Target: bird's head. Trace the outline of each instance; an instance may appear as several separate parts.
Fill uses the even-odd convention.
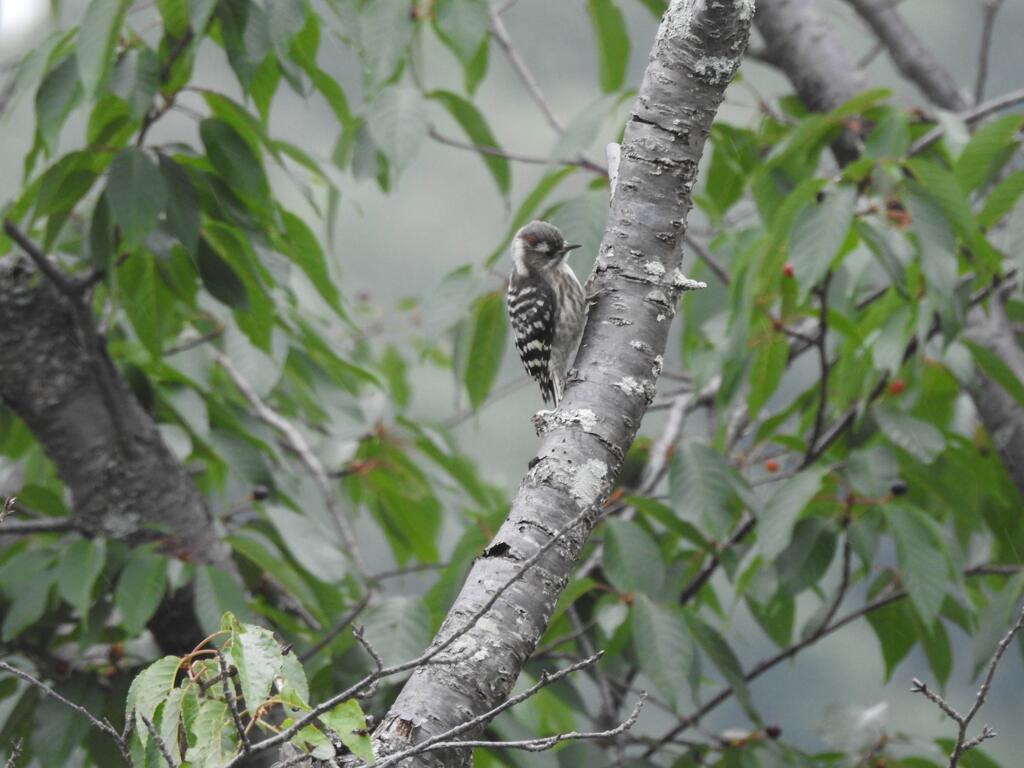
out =
[[[518,270],[523,273],[528,269],[542,270],[560,266],[570,251],[579,247],[579,245],[566,243],[560,230],[553,225],[542,221],[533,221],[518,230],[512,242],[512,255]]]

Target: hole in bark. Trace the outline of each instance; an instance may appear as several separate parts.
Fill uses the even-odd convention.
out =
[[[500,557],[508,555],[510,553],[511,549],[510,545],[504,542],[499,542],[484,550],[482,557],[485,558]]]

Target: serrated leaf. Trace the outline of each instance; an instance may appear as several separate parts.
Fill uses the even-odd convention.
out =
[[[849,186],[839,186],[825,194],[822,202],[813,202],[798,215],[793,227],[790,243],[790,261],[799,284],[801,297],[805,296],[826,274],[846,239],[852,221],[857,199],[856,189]]]
[[[827,469],[822,467],[811,467],[784,481],[769,499],[759,519],[757,531],[759,548],[766,561],[774,561],[789,544],[794,526],[801,513],[820,490],[822,480],[827,475]]]
[[[171,300],[157,272],[155,257],[140,253],[127,260],[118,271],[117,278],[122,305],[139,339],[154,358],[160,357]]]
[[[806,517],[798,521],[794,527],[790,542],[775,561],[775,566],[778,577],[784,589],[794,596],[805,590],[817,585],[828,569],[835,555],[836,536],[834,526],[830,521],[817,517]]]
[[[995,354],[988,349],[965,338],[962,342],[968,347],[976,363],[987,376],[999,384],[1019,405],[1024,406],[1024,385],[1009,366]]]
[[[909,185],[905,200],[907,207],[912,219],[919,243],[921,268],[930,288],[944,298],[951,298],[956,287],[958,266],[955,250],[955,240],[948,221],[941,208],[921,190],[914,185]]]
[[[156,661],[137,675],[130,687],[126,701],[125,718],[131,717],[134,711],[136,734],[145,746],[148,742],[151,736],[142,719],[144,717],[152,721],[157,707],[168,698],[173,688],[181,660],[180,657],[167,655]]]
[[[447,91],[437,90],[427,93],[427,98],[439,102],[459,125],[471,142],[475,145],[500,151],[500,147],[483,115],[472,103],[458,95]],[[510,193],[511,177],[510,163],[506,157],[481,152],[480,156],[494,179],[502,195],[506,196]]]
[[[936,524],[922,510],[906,505],[889,505],[884,508],[886,519],[895,540],[901,578],[909,593],[911,601],[926,627],[930,629],[938,616],[951,578],[951,566],[947,552]]]
[[[200,227],[200,216],[197,192],[186,171],[172,159],[162,154],[159,157],[160,170],[168,192],[166,211],[168,228],[176,235],[181,243],[190,254],[196,254],[198,246]]]
[[[38,621],[46,610],[49,595],[52,582],[51,578],[42,575],[38,578],[26,581],[14,596],[12,602],[7,606],[4,617],[0,637],[5,642],[12,640]]]
[[[422,98],[415,89],[401,85],[393,85],[382,90],[370,106],[367,116],[367,126],[375,144],[385,155],[397,174],[401,173],[416,156],[428,132],[428,122]]]
[[[75,108],[82,98],[82,89],[74,56],[69,55],[47,73],[40,84],[35,97],[35,107],[37,127],[42,144],[48,155],[55,153],[61,130],[68,115]]]
[[[875,406],[873,413],[880,429],[893,444],[901,448],[922,463],[931,464],[945,447],[945,440],[939,430],[930,423],[920,420],[906,413],[887,406]]]
[[[890,230],[881,230],[864,220],[858,219],[853,223],[858,235],[878,260],[889,276],[893,284],[901,294],[905,294],[906,278],[904,272],[904,266],[890,242],[890,237],[895,237]]]
[[[760,719],[754,707],[739,660],[724,637],[714,628],[692,613],[686,611],[685,618],[688,626],[704,653],[712,662],[732,688],[735,696],[748,715],[757,723]]]
[[[341,703],[321,716],[322,721],[337,734],[345,746],[355,755],[368,763],[372,763],[374,759],[372,747],[367,731],[365,716],[358,702],[354,699],[350,699]]]
[[[179,731],[181,724],[182,705],[187,691],[183,688],[173,688],[164,701],[159,716],[158,731],[162,740],[173,760],[180,761]]]
[[[109,68],[113,51],[127,8],[130,4],[129,0],[91,0],[85,11],[78,34],[76,49],[76,60],[86,99],[90,99],[104,79]]]
[[[867,618],[879,641],[886,670],[884,679],[889,680],[895,668],[910,652],[916,642],[915,634],[909,630],[914,621],[913,612],[910,605],[905,601],[898,601],[869,612]]]
[[[504,308],[504,298],[500,292],[494,292],[485,295],[476,302],[471,321],[471,335],[469,345],[469,358],[474,362],[463,371],[463,381],[469,397],[471,406],[476,409],[483,403],[491,389],[505,352],[505,342],[508,328]]]
[[[121,573],[114,596],[115,603],[121,614],[121,623],[128,635],[138,635],[155,612],[163,598],[166,586],[166,560],[163,556],[136,548]]]
[[[1020,170],[1006,176],[993,188],[986,199],[982,209],[978,216],[978,221],[981,226],[987,229],[998,223],[1001,218],[1011,211],[1018,200],[1024,192],[1024,170]]]
[[[602,90],[607,93],[617,91],[623,86],[629,59],[630,44],[623,16],[613,0],[588,0],[587,7],[588,12],[597,43],[599,67],[599,80]]]
[[[121,150],[110,165],[106,193],[114,220],[120,228],[125,243],[129,246],[136,246],[142,243],[156,224],[165,207],[167,192],[161,173],[145,151],[132,147]]]
[[[235,751],[234,735],[235,731],[230,712],[225,702],[214,699],[202,699],[189,722],[189,746],[185,758],[189,766],[208,768],[220,768],[226,764]]]
[[[406,56],[407,49],[413,37],[414,27],[410,14],[410,6],[407,0],[375,0],[364,5],[358,18],[358,41],[360,54],[364,64],[365,79],[371,92],[394,75]]]
[[[777,388],[785,371],[789,356],[789,344],[783,333],[774,331],[770,326],[761,333],[764,342],[757,345],[749,375],[750,387],[747,402],[749,417],[753,419]]]
[[[682,448],[674,454],[669,477],[670,493],[678,514],[685,519],[704,522],[709,529],[708,533],[713,537],[723,533],[726,527],[727,504],[733,492],[728,465],[720,455],[708,446],[690,441],[683,444]]]
[[[632,605],[632,639],[641,671],[651,679],[666,698],[675,705],[679,700],[680,694],[686,686],[689,673],[695,662],[695,649],[694,642],[688,630],[682,609],[675,606],[666,607],[656,604],[645,595],[639,595]]]
[[[178,38],[188,29],[190,8],[188,0],[156,0],[156,5],[167,33],[174,38]]]
[[[284,661],[281,649],[272,632],[259,626],[243,624],[233,620],[232,625],[230,656],[233,663],[238,668],[238,677],[246,709],[251,712],[256,711],[268,698],[274,678],[282,674]]]
[[[314,287],[339,316],[344,317],[339,291],[329,272],[325,255],[316,236],[303,220],[289,211],[281,209],[285,238],[283,243],[286,255],[307,275]]]
[[[241,618],[249,619],[250,615],[245,594],[234,577],[219,568],[212,566],[197,567],[194,583],[194,603],[196,615],[204,631],[211,632],[219,629],[223,614],[230,611]]]
[[[210,161],[214,167],[229,184],[232,191],[257,211],[269,210],[269,186],[263,167],[262,160],[252,147],[232,125],[220,118],[207,118],[200,123],[200,135]]]
[[[452,51],[464,65],[470,63],[473,59],[487,35],[490,21],[486,0],[438,0],[434,7],[434,18],[437,31],[442,40]]]
[[[77,609],[84,623],[87,619],[92,600],[91,595],[93,587],[104,565],[106,557],[105,541],[101,539],[94,540],[78,539],[68,546],[60,560],[57,577],[58,590],[63,598],[71,605]]]
[[[200,276],[207,291],[217,299],[230,307],[243,308],[248,306],[248,294],[242,280],[228,263],[210,245],[206,238],[201,238],[198,244],[197,255],[197,265]]]
[[[930,668],[941,686],[945,686],[951,673],[953,664],[952,651],[950,640],[942,621],[935,621],[930,628],[924,625],[918,616],[916,618],[917,634],[929,663]]]
[[[954,166],[954,174],[964,192],[971,192],[990,178],[1004,162],[1014,147],[1014,141],[1024,122],[1024,116],[1017,114],[1009,114],[986,123],[979,128],[964,147]]]
[[[644,529],[630,520],[609,519],[604,526],[603,568],[608,580],[622,593],[643,593],[655,596],[661,588],[664,580],[664,567],[661,554],[656,543]]]

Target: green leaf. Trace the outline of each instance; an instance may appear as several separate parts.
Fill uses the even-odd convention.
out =
[[[464,65],[468,65],[479,50],[487,35],[490,21],[486,0],[438,0],[434,6],[435,28],[440,38]]]
[[[121,614],[123,627],[128,634],[133,636],[139,633],[155,613],[165,594],[167,562],[163,556],[140,549],[135,549],[121,573],[114,596],[115,603]]]
[[[820,489],[822,480],[827,475],[827,468],[819,467],[811,467],[784,481],[769,499],[759,519],[757,531],[759,548],[766,561],[775,561],[790,543],[794,525],[802,512],[813,499]]]
[[[81,81],[83,85],[86,99],[91,99],[107,74],[112,57],[113,50],[127,9],[130,4],[129,0],[91,0],[85,11],[77,38],[76,55]]]
[[[405,59],[408,47],[413,38],[414,26],[410,14],[410,6],[407,0],[375,0],[362,6],[358,21],[358,41],[360,54],[364,64],[364,77],[370,93],[392,77]]]
[[[125,141],[136,127],[134,121],[139,120],[147,113],[160,86],[160,77],[161,65],[158,56],[149,48],[130,49],[120,57],[111,78],[110,91],[123,101],[131,119],[115,124]],[[90,143],[102,143],[102,135],[97,135]],[[112,127],[107,127],[106,132],[112,132]]]
[[[281,649],[272,632],[262,627],[240,623],[236,620],[231,623],[232,630],[230,655],[231,660],[238,670],[238,677],[246,709],[252,712],[261,706],[269,696],[274,679],[282,674],[284,661]]]
[[[206,118],[200,125],[200,135],[210,161],[227,182],[235,193],[258,212],[269,210],[270,191],[261,158],[235,128],[223,119],[217,118]]]
[[[942,297],[948,299],[952,296],[956,288],[958,266],[955,248],[955,240],[948,221],[941,208],[916,185],[910,184],[905,201],[913,222],[919,245],[921,269],[928,283],[929,288],[935,291]]]
[[[685,616],[688,626],[702,649],[732,688],[735,696],[748,715],[756,722],[760,721],[750,695],[739,659],[733,651],[725,638],[714,628],[692,613],[686,611]]]
[[[469,348],[469,358],[474,362],[463,372],[463,379],[473,410],[477,409],[484,401],[491,389],[505,352],[505,341],[507,333],[507,326],[502,293],[498,291],[483,295],[475,304],[471,321],[471,336]]]
[[[339,291],[329,272],[326,259],[318,240],[312,231],[302,219],[285,209],[280,210],[285,230],[283,243],[286,255],[302,269],[318,292],[340,317],[344,317]]]
[[[248,295],[244,284],[232,267],[214,250],[206,239],[201,238],[198,245],[197,264],[200,276],[207,291],[217,299],[230,307],[243,308],[248,306]]]
[[[378,652],[387,665],[418,657],[430,641],[430,616],[425,604],[419,599],[407,597],[391,597],[384,600],[365,614],[365,624],[366,638]]]
[[[987,229],[998,223],[1000,219],[1012,210],[1016,202],[1024,192],[1024,170],[1020,170],[1006,176],[994,187],[988,196],[978,217],[978,221],[981,226]]]
[[[887,406],[876,406],[872,411],[880,429],[893,444],[899,447],[924,464],[931,464],[945,447],[945,441],[940,431],[930,423],[918,419],[906,413]]]
[[[604,526],[605,532],[603,558],[604,571],[609,581],[622,593],[643,593],[655,596],[661,588],[664,580],[664,568],[661,554],[654,539],[639,525],[627,520],[609,519]]]
[[[229,611],[240,617],[250,618],[245,594],[234,577],[219,568],[212,566],[202,566],[197,569],[194,584],[194,602],[196,614],[203,629],[208,632],[216,631],[220,627],[222,615]]]
[[[825,194],[821,202],[813,203],[801,212],[794,224],[790,245],[790,258],[795,276],[799,283],[801,297],[805,296],[826,274],[845,241],[852,222],[857,199],[856,188],[849,186],[839,186]]]
[[[599,61],[599,80],[602,90],[607,93],[614,92],[623,87],[629,59],[630,44],[623,16],[613,0],[588,0],[587,7],[597,44]]]
[[[195,712],[188,718],[187,741],[189,746],[185,756],[187,765],[196,768],[220,768],[228,762],[235,752],[235,731],[230,712],[225,701],[213,699],[202,699]]]
[[[898,601],[868,613],[867,618],[879,641],[886,670],[884,679],[889,680],[895,668],[910,652],[916,642],[916,636],[910,629],[914,623],[913,609],[906,601]]]
[[[168,227],[176,236],[190,254],[196,254],[199,242],[200,224],[200,216],[197,192],[186,171],[172,159],[160,153],[159,158],[160,169],[168,193],[166,214]]]
[[[472,143],[477,146],[500,150],[500,146],[494,136],[483,115],[471,102],[451,92],[440,90],[436,90],[427,94],[427,98],[436,101],[442,105],[459,125]],[[502,195],[506,196],[510,193],[511,176],[510,165],[507,158],[493,154],[480,153],[481,158],[493,177]]]
[[[938,616],[951,578],[951,564],[938,527],[926,514],[917,508],[902,504],[884,506],[884,510],[887,522],[895,540],[901,578],[909,593],[911,601],[925,626],[930,629]]]
[[[970,192],[989,180],[1008,157],[1013,148],[1016,136],[1024,123],[1024,116],[1017,114],[1008,114],[984,124],[975,133],[964,147],[954,166],[954,174],[963,192]]]
[[[632,639],[641,671],[652,680],[665,697],[673,704],[677,704],[681,692],[686,686],[689,673],[695,663],[696,651],[693,640],[688,630],[682,609],[675,606],[663,606],[655,603],[642,594],[637,596],[632,607]]]
[[[38,132],[43,146],[49,156],[55,153],[61,130],[68,115],[80,101],[82,96],[82,89],[74,56],[68,56],[50,70],[43,79],[35,96],[35,109]]]
[[[428,122],[422,98],[415,89],[401,85],[394,85],[386,88],[379,93],[370,106],[367,116],[367,125],[374,142],[385,155],[397,174],[406,169],[416,155],[428,132]]]
[[[775,561],[776,572],[784,589],[794,596],[805,590],[816,586],[827,571],[835,554],[836,537],[833,522],[817,517],[806,517],[796,522],[790,542]]]
[[[46,609],[52,581],[46,574],[40,574],[39,578],[29,580],[22,584],[11,602],[6,609],[0,634],[4,642],[8,642],[36,623],[42,616]]]
[[[618,101],[617,95],[608,95],[598,99],[586,107],[571,120],[557,141],[549,156],[552,163],[574,161],[594,142],[609,112]]]
[[[857,219],[854,223],[857,234],[869,248],[889,276],[892,283],[902,295],[906,295],[904,265],[889,240],[895,236],[890,229],[881,230],[865,220]]]
[[[122,305],[140,341],[154,358],[160,358],[172,300],[157,271],[155,257],[140,252],[126,261],[116,273]]]
[[[158,660],[140,672],[130,686],[126,701],[125,718],[131,718],[134,711],[136,734],[144,746],[148,742],[150,734],[142,718],[144,717],[152,722],[157,707],[168,698],[173,688],[181,660],[180,657],[167,655]]]
[[[936,621],[929,629],[915,614],[917,634],[925,653],[933,673],[941,685],[945,686],[951,673],[953,665],[952,650],[949,638],[942,621]]]
[[[92,601],[91,597],[93,588],[98,577],[103,568],[106,559],[105,542],[101,539],[94,540],[78,539],[70,544],[64,552],[58,568],[57,581],[59,593],[71,605],[77,609],[84,623],[87,619]]]
[[[674,455],[669,478],[670,494],[679,515],[692,521],[703,521],[707,526],[709,536],[716,537],[725,532],[727,525],[727,506],[733,491],[728,465],[720,455],[707,445],[688,440]]]
[[[171,37],[178,38],[188,29],[190,8],[188,0],[156,0],[157,7],[166,31]]]
[[[348,699],[322,715],[321,720],[338,735],[344,745],[357,757],[369,763],[374,762],[374,756],[368,732],[364,714],[357,700],[353,699]]]
[[[1024,406],[1024,385],[1009,366],[998,356],[986,348],[965,338],[962,342],[969,348],[975,361],[984,373],[998,384],[1021,405]]]
[[[753,419],[777,388],[785,371],[789,356],[789,344],[784,334],[776,331],[769,325],[761,330],[760,338],[765,338],[765,342],[758,344],[750,370],[750,389],[747,402],[749,417]]]
[[[165,207],[167,191],[159,170],[145,151],[132,147],[120,151],[111,164],[108,174],[106,194],[114,220],[120,228],[125,242],[130,248],[141,244],[156,224]]]

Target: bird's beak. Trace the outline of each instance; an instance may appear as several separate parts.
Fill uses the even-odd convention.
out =
[[[573,250],[580,248],[582,244],[565,244],[562,249],[563,253],[566,253]]]

